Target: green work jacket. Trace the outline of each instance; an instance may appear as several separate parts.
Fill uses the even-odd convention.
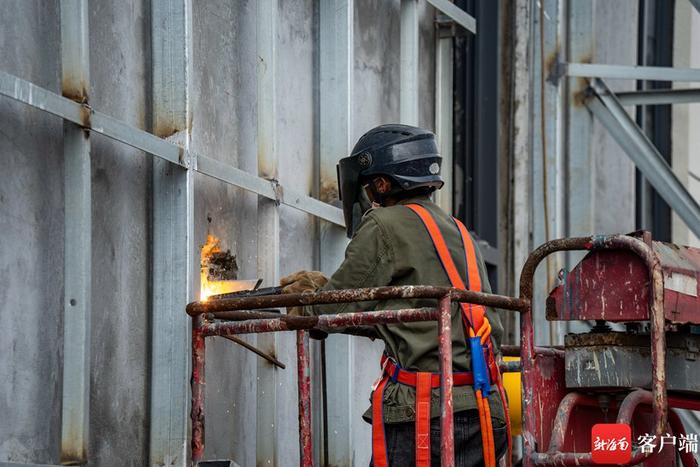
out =
[[[395,206],[372,209],[366,214],[347,247],[344,261],[322,290],[331,290],[369,287],[415,285],[451,286],[425,226],[416,214],[404,204],[417,203],[428,210],[440,229],[454,261],[466,284],[467,270],[464,249],[459,231],[449,216],[425,196],[404,200]],[[405,369],[413,371],[439,372],[439,360],[437,322],[431,321],[375,326],[385,345],[385,351]],[[386,387],[384,399],[384,422],[391,423],[414,421],[415,388],[390,381]],[[433,299],[401,299],[397,300],[309,306],[307,312],[321,314],[426,307],[437,307],[437,301]],[[467,347],[459,306],[454,303],[452,314],[453,371],[470,371],[470,353]],[[455,412],[477,408],[472,386],[454,386],[453,399]],[[494,347],[498,351],[503,330],[500,317],[493,309],[487,308],[487,316],[491,324]],[[503,405],[494,386],[489,398],[492,417],[503,422]],[[483,291],[490,292],[490,287],[478,246],[474,241]],[[439,388],[432,393],[431,417],[439,417]],[[363,415],[366,420],[371,420],[371,409]],[[378,377],[381,371],[377,362]]]

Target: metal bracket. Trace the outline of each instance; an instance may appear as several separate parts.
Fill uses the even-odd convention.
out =
[[[278,207],[284,200],[284,190],[282,186],[277,179],[267,179],[270,181],[275,197],[275,202]]]
[[[590,82],[590,88],[587,93],[588,97],[585,104],[604,126],[660,195],[687,225],[696,236],[700,236],[700,206],[683,184],[679,181],[666,161],[651,142],[624,109],[614,94],[600,78],[593,78]]]

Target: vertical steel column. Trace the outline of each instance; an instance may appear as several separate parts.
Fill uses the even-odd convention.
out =
[[[532,226],[533,244],[540,244],[564,235],[564,212],[563,139],[562,123],[564,119],[564,87],[556,76],[557,71],[554,65],[565,57],[565,52],[560,51],[559,40],[564,21],[563,14],[563,0],[543,0],[535,4],[533,20],[535,24],[533,35],[534,52],[533,81],[533,110],[532,123],[533,127],[532,192],[533,215]],[[547,257],[546,268],[538,272],[538,279],[543,281],[548,285],[535,293],[535,308],[543,306],[545,298],[545,290],[549,290],[557,272],[561,267],[558,257]],[[559,322],[547,322],[542,315],[535,318],[535,329],[542,330],[537,337],[537,343],[542,344],[559,344]]]
[[[453,406],[452,340],[451,329],[451,320],[452,302],[450,296],[448,295],[439,300],[439,318],[438,322],[439,340],[440,370],[441,385],[440,386],[441,408],[441,467],[451,467],[455,465],[454,450]]]
[[[531,198],[531,169],[532,135],[531,122],[532,100],[531,84],[532,56],[530,32],[531,28],[531,6],[533,2],[529,0],[517,0],[514,7],[513,59],[512,72],[513,91],[511,137],[511,171],[513,175],[511,215],[513,220],[512,234],[513,262],[513,277],[517,277],[526,259],[531,247],[531,219],[532,215]],[[519,335],[514,336],[517,343]]]
[[[159,158],[153,158],[153,256],[152,260],[153,286],[151,381],[150,398],[151,404],[149,465],[183,465],[187,457],[189,353],[189,319],[181,313],[185,306],[193,297],[193,287],[195,250],[193,241],[193,172]],[[151,14],[153,93],[153,134],[163,138],[167,138],[188,150],[190,141],[190,98],[188,82],[192,66],[191,43],[192,32],[191,19],[192,6],[190,0],[152,0]]]
[[[353,44],[354,0],[323,0],[319,5],[319,156],[318,164],[319,182],[319,199],[330,204],[339,203],[336,169],[337,160],[348,155],[352,144],[352,119],[353,69],[354,65]],[[343,335],[332,335],[324,342],[327,349],[325,365],[327,386],[326,395],[328,426],[323,430],[322,422],[315,424],[316,440],[321,440],[321,431],[328,432],[328,439],[323,440],[323,445],[328,447],[328,458],[320,461],[332,465],[345,465],[352,459],[353,442],[352,437],[353,416],[351,412],[353,383],[350,374],[354,358],[351,337]],[[347,242],[344,230],[328,222],[319,221],[319,267],[324,273],[330,274],[340,265]],[[322,415],[318,409],[315,414]]]
[[[300,464],[303,467],[309,467],[313,466],[312,430],[311,421],[311,389],[309,359],[309,335],[307,331],[303,330],[296,331],[297,347],[297,365],[299,420],[299,430]]]
[[[269,180],[278,180],[278,158],[276,140],[276,44],[278,5],[277,0],[259,0],[257,4],[257,53],[258,57],[257,76],[257,113],[258,175]],[[258,465],[278,465],[277,450],[277,381],[275,367],[258,358],[257,369],[257,402],[256,455]],[[278,204],[274,201],[260,197],[258,203],[258,256],[257,265],[258,275],[266,285],[277,285],[279,280],[279,219]],[[266,353],[275,356],[278,338],[276,333],[257,335],[257,346]]]
[[[401,123],[418,126],[419,122],[418,96],[419,78],[418,68],[419,64],[419,27],[418,0],[401,0],[400,11],[400,108],[400,119]]]
[[[454,24],[450,21],[448,26],[440,26],[437,31],[436,50],[436,65],[435,128],[442,159],[441,175],[445,183],[442,189],[437,191],[435,195],[437,204],[448,213],[452,213],[453,171],[453,156],[452,152],[453,130],[453,40],[452,33]]]
[[[61,463],[83,464],[87,462],[89,434],[90,356],[91,273],[91,169],[89,132],[76,124],[64,121],[64,184],[65,204],[64,237],[64,278],[63,373]],[[89,81],[89,37],[87,0],[61,0],[61,24],[62,92],[64,96],[84,104],[88,103]],[[89,119],[87,108],[83,116]]]

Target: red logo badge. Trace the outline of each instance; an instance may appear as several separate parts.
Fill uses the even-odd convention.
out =
[[[631,428],[628,424],[597,424],[592,427],[591,436],[591,450],[593,462],[599,464],[621,464],[629,462],[631,458],[632,439]]]

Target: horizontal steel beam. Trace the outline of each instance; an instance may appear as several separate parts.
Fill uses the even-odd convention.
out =
[[[62,465],[58,464],[42,464],[24,463],[4,462],[0,462],[0,467],[63,467]]]
[[[192,168],[203,174],[244,189],[315,216],[343,227],[344,223],[342,212],[339,208],[323,202],[302,193],[284,189],[279,183],[256,176],[206,156],[188,153],[178,146],[93,109],[86,105],[80,104],[0,70],[0,94],[57,116],[115,140],[186,168]]]
[[[444,14],[448,16],[458,24],[473,34],[477,34],[477,28],[476,19],[457,6],[449,0],[426,0],[433,6]]]
[[[698,203],[677,178],[668,164],[655,147],[634,122],[602,80],[594,79],[591,83],[591,95],[586,102],[587,106],[603,125],[626,153],[659,194],[679,216],[696,236],[700,236],[700,207]]]
[[[167,142],[149,133],[126,124],[105,114],[95,111],[87,105],[78,103],[7,73],[0,71],[0,94],[62,118],[97,133],[101,134],[179,165],[186,166],[182,152],[178,146]]]
[[[623,79],[669,81],[679,81],[700,82],[700,69],[692,68],[659,67],[645,66],[631,66],[600,64],[576,63],[563,64],[566,76],[573,77]]]
[[[700,13],[700,0],[690,0],[690,2],[699,13]]]
[[[670,104],[693,103],[700,102],[700,89],[659,89],[616,93],[616,97],[623,106],[634,105],[665,105]]]

